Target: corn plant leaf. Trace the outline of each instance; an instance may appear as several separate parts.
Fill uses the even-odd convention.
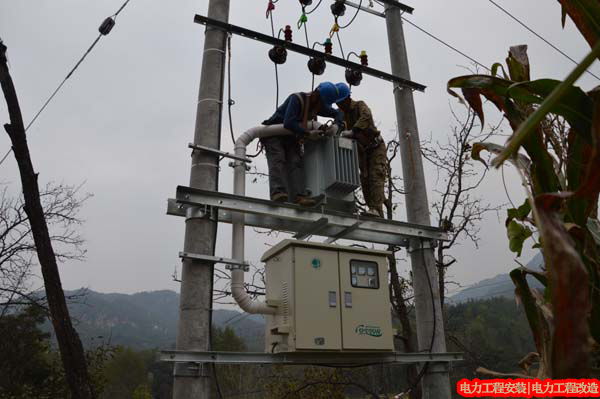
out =
[[[560,82],[550,94],[545,99],[535,111],[529,115],[527,119],[520,125],[511,138],[504,152],[494,159],[492,163],[497,168],[505,161],[518,151],[518,150],[539,128],[539,124],[570,90],[577,79],[581,76],[600,54],[600,40],[594,46],[591,52],[576,67],[567,77],[564,81]],[[546,192],[551,192],[551,190],[546,190]]]
[[[510,220],[507,227],[507,234],[509,241],[509,248],[512,252],[517,253],[517,256],[521,256],[522,251],[523,247],[524,241],[532,235],[532,231],[527,227],[519,223],[514,220]]]
[[[503,78],[508,80],[509,78],[504,67],[501,63],[494,63],[491,68],[491,76],[497,76],[498,74],[498,69],[501,69],[502,71]]]
[[[550,328],[542,312],[537,303],[536,299],[532,293],[526,278],[527,273],[520,268],[511,271],[510,276],[515,286],[515,293],[517,298],[522,305],[526,315],[533,337],[536,348],[544,364],[549,364],[551,354],[550,350],[551,344],[551,333]]]
[[[588,230],[593,238],[597,245],[600,245],[600,223],[597,219],[589,218],[588,218],[586,226],[587,226]]]
[[[456,77],[450,80],[447,85],[448,91],[452,96],[457,97],[460,101],[463,98],[453,91],[452,88],[460,88],[465,96],[464,100],[475,112],[484,126],[484,117],[482,107],[481,95],[496,105],[500,111],[504,111],[505,107],[504,103],[507,91],[513,82],[509,80],[487,75],[468,75]]]
[[[592,48],[600,37],[600,3],[596,0],[559,0],[562,6],[563,22],[567,13]]]
[[[510,48],[508,57],[506,58],[510,79],[515,82],[522,82],[530,80],[530,68],[529,59],[527,53],[527,45],[511,46]]]
[[[525,274],[530,275],[540,282],[544,287],[548,287],[548,280],[547,273],[534,270],[526,268],[527,267],[521,267],[520,270],[522,270]]]
[[[584,172],[583,179],[575,194],[578,197],[582,197],[589,200],[588,209],[586,209],[586,217],[591,213],[595,211],[597,207],[598,195],[600,191],[600,168],[597,166],[600,165],[600,89],[597,88],[590,93],[590,96],[593,100],[593,127],[591,130],[591,146],[589,146],[589,152],[580,161],[583,165]]]
[[[478,161],[483,163],[487,169],[487,164],[481,157],[481,152],[485,150],[493,154],[500,154],[506,147],[493,143],[487,142],[477,142],[472,145],[471,154],[471,158]],[[519,168],[526,176],[529,176],[529,173],[531,162],[528,157],[522,154],[518,154],[517,158],[513,158],[509,161],[511,161],[515,167]]]
[[[591,340],[588,322],[589,314],[591,309],[588,273],[571,237],[565,228],[559,213],[566,195],[561,193],[540,195],[535,198],[534,211],[538,228],[544,241],[544,259],[548,273],[550,290],[553,306],[555,326],[552,342],[551,378],[584,378],[589,377],[590,357],[590,348],[589,344]]]
[[[562,97],[550,110],[551,113],[559,115],[565,118],[574,129],[585,138],[590,141],[590,134],[593,110],[593,101],[583,90],[575,86],[570,86]],[[547,79],[539,79],[534,81],[518,83],[514,84],[508,88],[507,93],[508,96],[520,102],[528,104],[541,104],[562,81]]]

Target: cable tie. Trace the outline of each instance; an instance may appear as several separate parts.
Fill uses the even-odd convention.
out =
[[[221,49],[215,48],[209,48],[204,50],[205,53],[209,51],[215,51],[220,52],[224,54],[225,54],[225,51]]]
[[[218,99],[210,98],[206,98],[198,100],[198,104],[205,101],[213,101],[218,103],[221,104],[223,103],[223,101]]]
[[[193,168],[199,166],[204,166],[213,167],[218,169],[220,168],[218,164],[204,163],[193,163],[191,167]]]

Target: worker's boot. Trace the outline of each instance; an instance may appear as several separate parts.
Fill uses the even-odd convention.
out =
[[[317,203],[316,199],[312,198],[313,197],[297,195],[295,202],[297,204],[303,207],[312,207],[316,205]]]
[[[368,209],[362,212],[363,215],[371,217],[383,217],[382,211],[379,209],[372,207],[368,207]]]
[[[276,193],[271,196],[271,200],[277,202],[287,202],[288,200],[288,195],[285,193]]]

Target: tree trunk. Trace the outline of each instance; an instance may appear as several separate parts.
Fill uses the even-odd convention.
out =
[[[40,199],[37,175],[34,171],[27,143],[24,126],[16,92],[8,69],[6,55],[6,47],[0,39],[0,82],[7,104],[11,123],[3,125],[12,142],[12,148],[19,167],[25,203],[25,210],[30,224],[43,277],[52,322],[58,343],[66,379],[70,389],[72,399],[91,399],[96,398],[89,377],[83,347],[77,333],[72,325],[62,287],[56,259]]]

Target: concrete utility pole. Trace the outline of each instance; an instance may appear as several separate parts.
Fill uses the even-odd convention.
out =
[[[212,304],[213,272],[214,263],[184,258],[182,265],[182,269],[179,322],[176,346],[178,350],[189,350],[206,351],[210,349],[210,339]],[[205,39],[194,136],[194,144],[219,149],[220,145],[225,56],[227,33],[221,30],[207,27],[205,33]],[[199,368],[184,363],[175,365],[173,399],[210,399],[210,366],[206,363]],[[183,252],[214,256],[217,228],[217,221],[202,218],[198,209],[190,208],[186,217],[186,225]],[[193,151],[190,178],[190,187],[195,188],[218,191],[218,156],[212,153]],[[224,22],[228,22],[230,0],[209,0],[208,17]]]
[[[395,86],[394,91],[404,181],[407,218],[407,222],[430,226],[429,210],[414,101],[412,90]],[[433,339],[432,352],[446,352],[446,348],[443,319],[433,250],[427,241],[412,239],[409,247],[413,277],[413,284],[416,312],[418,347],[420,351],[429,350]],[[400,8],[387,5],[385,13],[391,62],[392,74],[411,80]],[[451,399],[449,375],[445,364],[430,363],[422,380],[423,399]]]

